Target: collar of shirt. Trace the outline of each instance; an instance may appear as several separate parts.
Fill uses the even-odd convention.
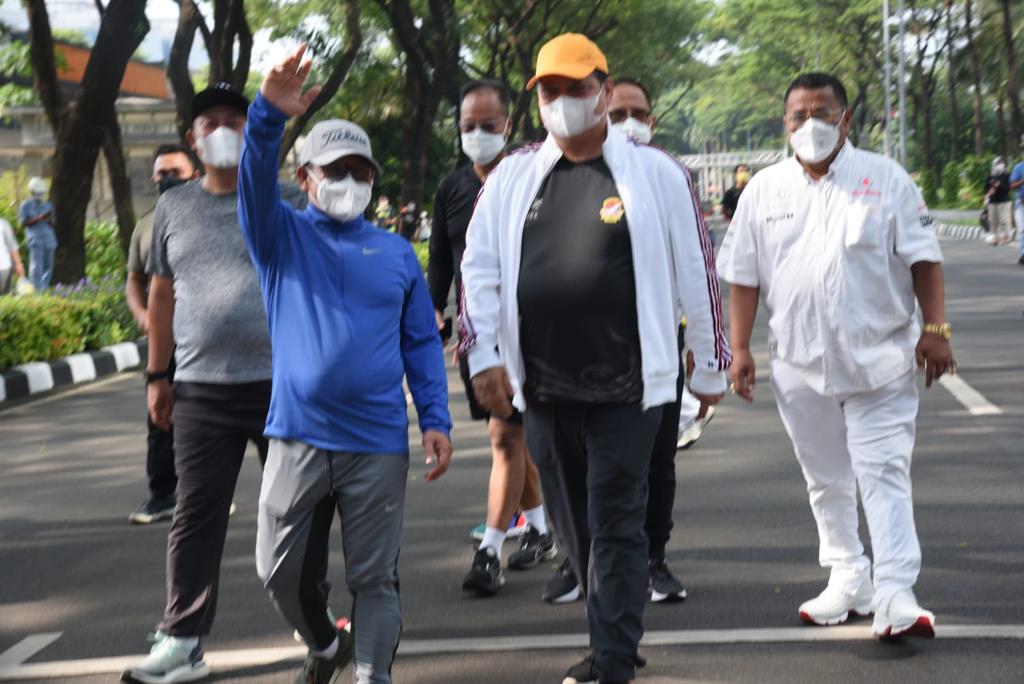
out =
[[[303,213],[304,218],[314,225],[316,228],[333,232],[356,232],[366,229],[366,222],[364,215],[348,221],[340,221],[332,217],[320,209],[310,202],[307,206]]]

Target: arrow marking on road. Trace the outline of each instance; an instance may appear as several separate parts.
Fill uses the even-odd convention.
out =
[[[968,384],[961,377],[956,375],[944,374],[939,380],[939,384],[949,391],[971,414],[976,416],[987,415],[999,415],[1003,413],[1001,409],[987,400],[983,395]]]
[[[857,641],[873,639],[869,625],[845,625],[825,628],[805,627],[746,629],[655,631],[646,633],[641,643],[646,646],[699,646],[703,645]],[[414,640],[402,640],[397,655],[406,656],[586,648],[589,644],[589,634],[554,634],[544,635]],[[142,655],[24,664],[0,664],[0,680],[80,677],[89,675],[119,673],[142,660]],[[283,647],[229,650],[206,653],[206,660],[212,669],[222,672],[283,662],[301,661],[308,651],[302,646]],[[1024,625],[940,625],[935,628],[937,639],[953,639],[1024,640]],[[3,655],[19,647],[20,643]]]
[[[64,632],[49,632],[31,635],[23,639],[2,653],[0,653],[0,673],[4,672],[9,668],[16,667],[61,637]]]

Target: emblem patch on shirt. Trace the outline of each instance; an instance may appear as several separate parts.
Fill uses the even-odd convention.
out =
[[[624,207],[622,201],[619,197],[611,197],[604,200],[599,216],[602,222],[610,224],[617,223],[621,221],[624,215]]]

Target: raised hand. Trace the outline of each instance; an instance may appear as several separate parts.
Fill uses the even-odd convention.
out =
[[[312,85],[303,93],[303,87],[308,76],[312,63],[311,61],[301,62],[307,47],[303,42],[295,52],[270,70],[261,85],[260,92],[270,103],[289,116],[299,116],[306,112],[310,105],[320,92],[322,86]]]

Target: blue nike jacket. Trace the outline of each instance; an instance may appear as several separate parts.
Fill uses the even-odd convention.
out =
[[[421,431],[434,430],[448,434],[452,425],[447,406],[447,381],[441,342],[424,276],[411,245],[401,237],[381,230],[363,218],[340,223],[312,205],[299,212],[281,200],[278,179],[279,148],[287,116],[259,95],[250,107],[239,173],[238,210],[241,227],[260,280],[271,336],[273,359],[271,404],[265,434],[269,437],[299,441],[325,450],[376,453],[408,453],[408,418],[402,380],[405,375],[418,413]]]

